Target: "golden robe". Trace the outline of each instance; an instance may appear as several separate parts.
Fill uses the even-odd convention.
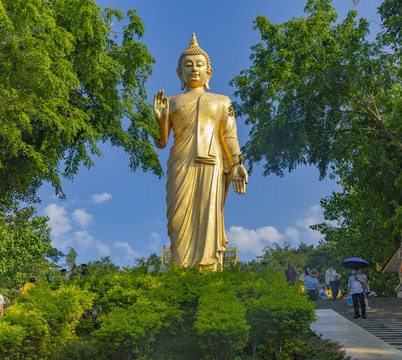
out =
[[[174,144],[170,151],[167,173],[167,204],[168,234],[171,240],[172,261],[183,266],[215,266],[221,262],[221,253],[225,251],[226,240],[224,226],[223,209],[230,181],[230,174],[231,168],[240,154],[240,149],[237,138],[236,122],[230,110],[231,103],[228,97],[210,93],[204,93],[198,98],[185,93],[169,98],[169,121],[174,133]]]

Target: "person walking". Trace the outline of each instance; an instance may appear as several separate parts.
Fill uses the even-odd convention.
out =
[[[301,275],[301,281],[304,283],[305,282],[306,274],[310,272],[310,266],[307,265],[305,268],[305,272],[304,270]]]
[[[360,274],[356,269],[352,269],[352,274],[349,278],[348,285],[348,295],[350,294],[352,296],[352,300],[354,309],[354,319],[360,318],[359,307],[359,303],[360,303],[362,318],[366,320],[366,311],[364,298],[365,278],[360,270]]]
[[[371,308],[369,302],[368,294],[371,292],[370,288],[368,276],[363,273],[363,269],[358,269],[357,272],[357,274],[361,274],[363,276],[365,285],[363,286],[364,288],[364,296],[365,306],[366,310],[371,310]]]
[[[2,318],[4,315],[4,307],[5,303],[3,295],[0,294],[0,314]]]
[[[326,269],[326,274],[325,276],[326,280],[326,284],[330,286],[333,300],[334,301],[336,300],[339,290],[339,281],[337,278],[337,273],[332,264],[329,264],[327,271]]]
[[[288,264],[288,268],[285,270],[286,280],[290,285],[294,285],[297,279],[297,274],[293,267],[293,265],[294,264],[290,263]]]
[[[318,291],[318,285],[319,287],[318,280],[313,276],[309,274],[311,273],[306,271],[305,274],[305,279],[304,286],[306,291],[307,291],[309,298],[309,300],[314,301],[318,300],[317,299]]]

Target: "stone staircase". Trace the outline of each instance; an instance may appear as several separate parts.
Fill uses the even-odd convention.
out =
[[[353,319],[354,311],[352,306],[347,305],[347,300],[342,299],[334,301],[330,300],[318,300],[316,309],[332,309],[357,325],[363,328],[375,336],[387,343],[402,351],[402,299],[394,298],[375,298],[370,300],[372,309],[366,311],[367,319]]]

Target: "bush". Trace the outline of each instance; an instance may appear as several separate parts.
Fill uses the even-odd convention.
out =
[[[220,283],[212,283],[206,290],[199,300],[199,305],[196,314],[196,320],[194,326],[197,330],[199,347],[202,349],[206,359],[233,359],[235,353],[242,351],[247,343],[249,330],[250,326],[247,324],[245,316],[246,312],[246,308],[242,302],[237,296],[236,292],[232,290],[226,291],[225,287]]]
[[[105,349],[110,358],[122,359],[141,359],[145,353],[149,350],[151,342],[155,340],[155,336],[163,325],[168,325],[163,321],[169,313],[168,306],[163,303],[153,302],[148,299],[143,297],[138,297],[136,303],[127,308],[117,308],[111,311],[102,321],[100,329],[94,332],[93,334],[98,344]]]
[[[313,302],[309,302],[298,286],[289,286],[284,280],[282,275],[262,273],[260,278],[249,287],[245,296],[245,305],[247,309],[247,322],[251,325],[250,334],[251,345],[254,355],[258,348],[260,353],[268,358],[285,357],[302,344],[304,336],[308,333],[310,324],[315,320],[315,315],[314,311],[315,305]]]
[[[220,272],[201,272],[197,269],[172,268],[163,273],[151,272],[140,269],[125,269],[122,273],[93,276],[66,282],[57,281],[49,285],[38,285],[25,295],[19,297],[17,303],[7,309],[5,318],[0,321],[0,359],[82,359],[86,358],[107,359],[189,360],[210,359],[308,359],[317,340],[310,340],[309,326],[314,319],[314,303],[310,302],[297,286],[289,286],[281,274],[266,273],[256,274],[243,272],[237,269],[226,269]]]
[[[59,347],[75,339],[75,328],[80,318],[92,305],[93,295],[73,284],[69,286],[62,285],[59,289],[53,290],[45,284],[38,284],[27,293],[18,297],[15,304],[7,308],[6,315],[1,321],[0,344],[0,358],[11,359],[27,358],[32,359],[44,359],[51,355]]]
[[[312,336],[304,342],[304,346],[295,354],[295,358],[299,360],[309,360],[313,359],[328,360],[334,360],[351,359],[351,357],[347,357],[342,349],[342,347],[339,343],[327,340],[322,339],[317,336]]]

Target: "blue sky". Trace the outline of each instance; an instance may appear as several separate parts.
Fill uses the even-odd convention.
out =
[[[73,182],[63,181],[63,189],[67,196],[65,201],[57,200],[51,187],[45,184],[40,190],[41,203],[38,207],[38,214],[49,216],[53,246],[65,252],[70,245],[79,253],[78,263],[94,260],[107,255],[119,266],[132,265],[136,257],[146,257],[155,251],[159,256],[163,246],[170,243],[166,227],[165,178],[159,179],[150,173],[131,172],[128,166],[128,156],[121,150],[113,148],[106,144],[100,144],[103,158],[94,158],[95,166],[90,169],[82,168]],[[98,0],[99,6],[117,8],[124,13],[131,8],[136,9],[145,26],[145,35],[142,40],[156,60],[152,76],[147,83],[146,88],[150,100],[156,91],[163,88],[167,96],[181,92],[176,70],[179,55],[188,46],[192,32],[196,33],[199,45],[209,54],[213,70],[210,86],[212,92],[228,95],[233,101],[234,88],[229,86],[230,80],[242,70],[250,65],[250,47],[260,40],[258,31],[253,30],[253,19],[262,14],[275,23],[281,23],[295,16],[302,16],[306,0],[286,0],[278,1],[260,0],[240,1],[236,0],[202,1],[197,2],[148,0]],[[274,176],[263,177],[261,169],[258,165],[250,176],[246,194],[240,197],[230,189],[224,212],[226,233],[229,243],[237,245],[239,259],[248,261],[261,254],[264,247],[273,243],[283,244],[286,240],[296,247],[301,242],[316,244],[322,236],[317,232],[310,230],[308,226],[323,221],[320,199],[339,189],[338,185],[331,179],[318,180],[318,170],[310,167],[301,167],[282,178]],[[375,11],[382,1],[364,0],[357,6],[350,0],[338,0],[333,3],[342,20],[349,9],[355,8],[360,15],[370,20],[374,31],[378,31],[379,18]],[[238,135],[241,147],[247,141],[249,129],[244,125],[243,118],[238,118]],[[157,151],[164,170],[172,142],[171,138],[167,148]]]

